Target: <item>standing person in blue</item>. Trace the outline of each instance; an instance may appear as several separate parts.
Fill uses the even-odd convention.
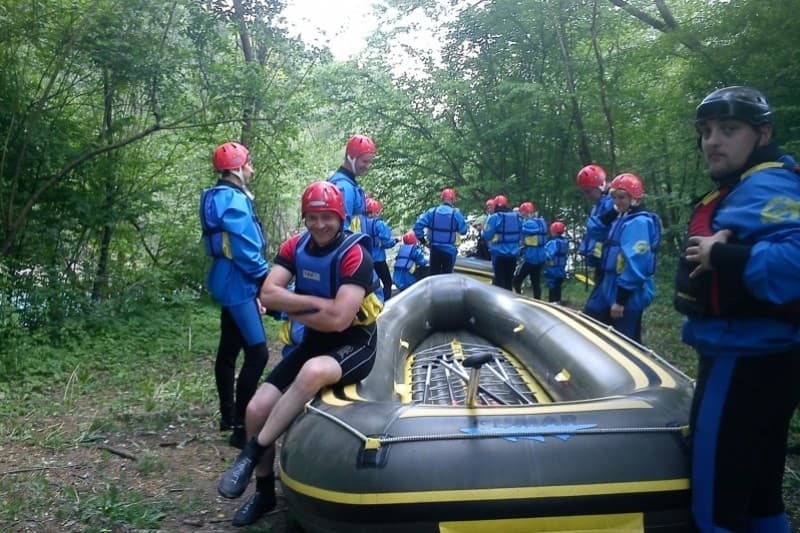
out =
[[[531,284],[534,298],[541,299],[541,275],[545,260],[545,244],[547,240],[547,224],[543,217],[539,216],[538,212],[532,202],[523,202],[519,207],[519,213],[522,219],[522,226],[521,230],[522,238],[521,242],[522,250],[521,254],[523,260],[512,280],[512,284],[515,292],[522,294],[522,284],[526,277],[530,277]]]
[[[345,148],[345,159],[343,164],[328,180],[339,188],[344,198],[345,218],[344,230],[360,231],[357,216],[366,214],[366,194],[358,183],[357,178],[366,174],[369,170],[376,152],[376,146],[372,139],[363,135],[354,135],[348,141]]]
[[[493,285],[512,290],[513,281],[517,258],[519,254],[522,225],[520,217],[508,207],[508,198],[503,195],[497,195],[495,199],[495,212],[487,218],[482,235],[485,240],[490,243],[490,247],[493,270]]]
[[[413,231],[408,231],[403,236],[403,243],[400,247],[396,256],[394,264],[394,284],[398,287],[398,292],[405,289],[423,277],[425,273],[419,274],[427,267],[428,263],[423,253],[418,244],[418,241]]]
[[[239,449],[245,444],[245,409],[257,388],[268,359],[268,351],[262,317],[264,309],[258,300],[258,292],[269,271],[269,266],[264,256],[267,243],[253,204],[253,197],[247,187],[254,173],[248,149],[236,142],[226,142],[215,149],[212,159],[214,168],[220,175],[217,185],[204,191],[201,196],[199,213],[206,252],[213,260],[207,279],[208,291],[221,306],[220,335],[215,364],[215,378],[219,401],[221,431],[233,429],[229,443]],[[245,356],[237,380],[235,376],[238,355],[243,348]]]
[[[237,498],[243,494],[254,471],[256,478],[256,492],[236,511],[232,524],[237,527],[252,524],[276,505],[273,467],[276,441],[303,410],[305,405],[325,386],[354,384],[368,375],[375,361],[377,337],[376,319],[382,307],[382,297],[368,248],[368,236],[343,230],[345,215],[341,192],[330,182],[314,182],[302,194],[301,211],[307,231],[286,240],[280,247],[272,269],[261,289],[260,298],[266,308],[286,313],[289,319],[305,324],[305,332],[299,345],[273,369],[247,407],[247,429],[250,439],[218,484],[218,491],[224,498]],[[288,288],[294,277],[295,291]]]
[[[699,360],[692,414],[692,511],[700,532],[725,531],[766,533],[791,531],[781,496],[789,425],[800,400],[800,219],[800,171],[794,158],[780,151],[774,139],[772,110],[764,95],[753,88],[737,86],[716,90],[704,98],[695,110],[698,143],[714,184],[713,190],[697,202],[688,224],[687,243],[676,276],[675,308],[687,317],[682,329],[682,340],[698,352]]]
[[[655,294],[655,284],[653,278],[655,271],[655,252],[660,240],[660,222],[657,216],[640,205],[645,191],[640,177],[630,173],[623,173],[614,178],[609,187],[609,193],[613,200],[615,215],[608,227],[610,216],[591,217],[587,229],[591,236],[601,235],[607,231],[608,235],[602,246],[601,269],[601,280],[596,291],[597,296],[587,302],[587,314],[613,327],[635,341],[641,342],[641,325],[643,312],[653,301]]]
[[[569,250],[569,245],[568,241],[564,236],[566,229],[565,224],[561,221],[554,221],[550,226],[550,233],[551,237],[545,245],[545,251],[546,259],[544,273],[548,288],[548,302],[555,303],[561,302],[561,292],[563,283],[566,277],[566,267]]]
[[[600,165],[590,164],[583,167],[578,173],[576,179],[578,188],[583,196],[592,206],[590,214],[587,220],[587,227],[591,218],[605,215],[606,220],[616,216],[611,198],[607,193],[606,172]],[[592,282],[594,286],[588,298],[584,310],[585,314],[592,307],[600,304],[593,300],[600,299],[599,288],[602,273],[600,268],[600,261],[602,254],[602,244],[607,236],[607,231],[610,226],[610,222],[605,226],[606,232],[600,231],[600,227],[595,227],[595,235],[591,236],[585,227],[583,237],[578,247],[578,254],[582,256],[584,261],[584,281],[586,289]]]
[[[453,273],[458,250],[456,245],[458,235],[466,235],[468,228],[466,221],[461,213],[454,205],[456,198],[456,192],[451,188],[444,188],[441,193],[441,204],[429,209],[418,218],[413,227],[413,231],[419,242],[423,245],[427,243],[430,249],[430,275]],[[425,234],[427,229],[427,241]]]
[[[380,218],[382,204],[374,198],[367,198],[366,207],[367,215],[360,216],[361,222],[360,231],[370,236],[372,243],[371,253],[376,272],[381,281],[384,295],[384,301],[388,301],[392,293],[392,276],[386,260],[386,249],[391,249],[398,243],[398,239],[393,237],[391,228]]]

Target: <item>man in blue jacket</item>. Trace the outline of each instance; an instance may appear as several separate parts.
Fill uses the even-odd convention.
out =
[[[220,177],[216,185],[202,193],[199,212],[206,252],[214,259],[207,277],[208,289],[214,299],[222,306],[219,344],[216,357],[215,376],[220,408],[220,430],[234,429],[229,443],[239,449],[246,443],[245,421],[246,407],[255,392],[268,359],[268,351],[262,317],[264,310],[258,300],[259,290],[269,271],[269,266],[264,256],[267,244],[260,221],[256,216],[251,194],[247,187],[254,173],[248,149],[236,142],[226,142],[215,149],[213,156],[213,164]],[[245,349],[245,360],[235,381],[236,360],[241,349]]]
[[[795,159],[779,150],[774,140],[772,109],[763,94],[753,88],[736,86],[713,91],[695,108],[698,142],[715,188],[696,203],[688,228],[686,245],[676,278],[675,307],[686,316],[681,339],[700,354],[692,416],[692,510],[699,531],[790,532],[790,526],[784,510],[782,490],[788,427],[800,399],[800,177]]]
[[[522,222],[518,214],[508,207],[508,198],[503,195],[497,195],[495,199],[495,212],[489,216],[482,232],[482,237],[489,243],[493,269],[493,285],[512,290],[514,273],[516,269],[516,264],[520,249],[520,241],[522,233]]]
[[[376,153],[376,145],[372,139],[364,135],[354,135],[348,141],[345,148],[345,157],[344,162],[328,180],[337,186],[342,193],[344,200],[344,206],[346,215],[344,229],[356,232],[361,231],[358,216],[366,214],[366,195],[363,189],[357,181],[358,177],[365,175],[371,167],[373,159]]]
[[[468,228],[466,221],[461,213],[454,205],[456,198],[456,191],[451,188],[444,188],[441,193],[441,204],[430,208],[418,218],[413,227],[414,233],[420,243],[429,245],[430,251],[430,268],[429,275],[444,274],[453,272],[458,249],[457,245],[458,235],[466,235]],[[427,240],[425,233],[427,229]]]

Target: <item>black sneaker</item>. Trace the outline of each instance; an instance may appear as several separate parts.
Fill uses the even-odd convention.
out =
[[[240,497],[245,490],[250,481],[253,472],[263,452],[263,448],[259,447],[255,439],[247,443],[237,457],[232,467],[223,475],[218,484],[218,491],[221,496],[230,499],[234,499]]]
[[[233,426],[233,431],[229,439],[229,445],[240,450],[244,448],[245,444],[247,443],[247,439],[246,430],[244,426],[239,425],[237,426]]]
[[[275,508],[276,504],[276,498],[274,493],[256,491],[236,512],[232,520],[232,526],[239,527],[250,525],[256,522],[265,514]]]

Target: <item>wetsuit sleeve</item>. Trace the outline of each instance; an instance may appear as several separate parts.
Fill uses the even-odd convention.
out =
[[[364,288],[368,293],[373,285],[373,279],[374,265],[371,256],[368,252],[362,245],[358,245],[351,248],[347,251],[341,261],[341,284],[354,284]]]
[[[278,252],[275,257],[274,263],[282,266],[288,270],[293,274],[296,274],[296,265],[295,261],[297,244],[300,238],[300,235],[296,235],[285,241],[281,245]]]

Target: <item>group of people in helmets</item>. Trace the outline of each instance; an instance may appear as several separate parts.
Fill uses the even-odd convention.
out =
[[[772,109],[761,91],[737,85],[710,92],[695,109],[696,140],[713,182],[712,190],[694,203],[676,275],[674,306],[685,318],[680,337],[699,354],[696,387],[690,418],[692,512],[698,532],[790,532],[781,495],[789,425],[800,397],[800,167],[776,146]],[[234,515],[234,526],[251,524],[275,506],[273,465],[275,441],[322,386],[357,382],[369,373],[374,362],[377,331],[375,319],[382,307],[382,287],[365,233],[347,231],[366,222],[367,200],[356,179],[368,170],[376,150],[370,138],[355,136],[346,147],[345,162],[329,180],[310,184],[301,197],[301,209],[306,231],[283,242],[270,268],[263,255],[266,244],[247,186],[254,172],[246,147],[227,142],[215,150],[213,161],[221,180],[201,196],[200,215],[207,253],[215,259],[208,276],[209,291],[222,307],[220,342],[215,369],[222,413],[220,428],[247,426],[244,447],[218,484],[219,494],[230,499],[242,495],[255,472],[255,492]],[[609,181],[601,166],[592,163],[579,170],[576,184],[593,206],[578,250],[593,271],[594,288],[583,311],[640,341],[642,312],[654,299],[655,250],[660,238],[660,220],[643,206],[644,184],[638,176],[624,172]],[[496,284],[519,290],[522,281],[513,275],[521,245],[524,263],[537,264],[540,242],[547,240],[534,205],[524,201],[514,213],[502,195],[487,203],[487,217],[481,231],[495,267]],[[412,249],[425,242],[431,250],[431,271],[453,269],[455,234],[466,234],[466,221],[454,206],[455,190],[442,190],[442,204],[423,213],[401,241]],[[282,359],[259,388],[257,384],[268,357],[261,314],[278,311],[306,326],[293,356]],[[246,362],[234,386],[235,358],[243,348]],[[565,226],[557,221],[550,225],[550,236],[564,235]]]
[[[548,226],[544,218],[540,216],[535,204],[530,201],[523,201],[518,207],[510,208],[508,198],[502,194],[485,200],[484,215],[474,222],[479,234],[474,255],[480,258],[491,260],[493,269],[493,284],[521,294],[524,280],[530,279],[533,298],[540,299],[542,295],[541,277],[545,278],[548,289],[548,302],[561,302],[561,288],[565,279],[569,244],[565,236],[566,226],[563,221],[555,220]]]

